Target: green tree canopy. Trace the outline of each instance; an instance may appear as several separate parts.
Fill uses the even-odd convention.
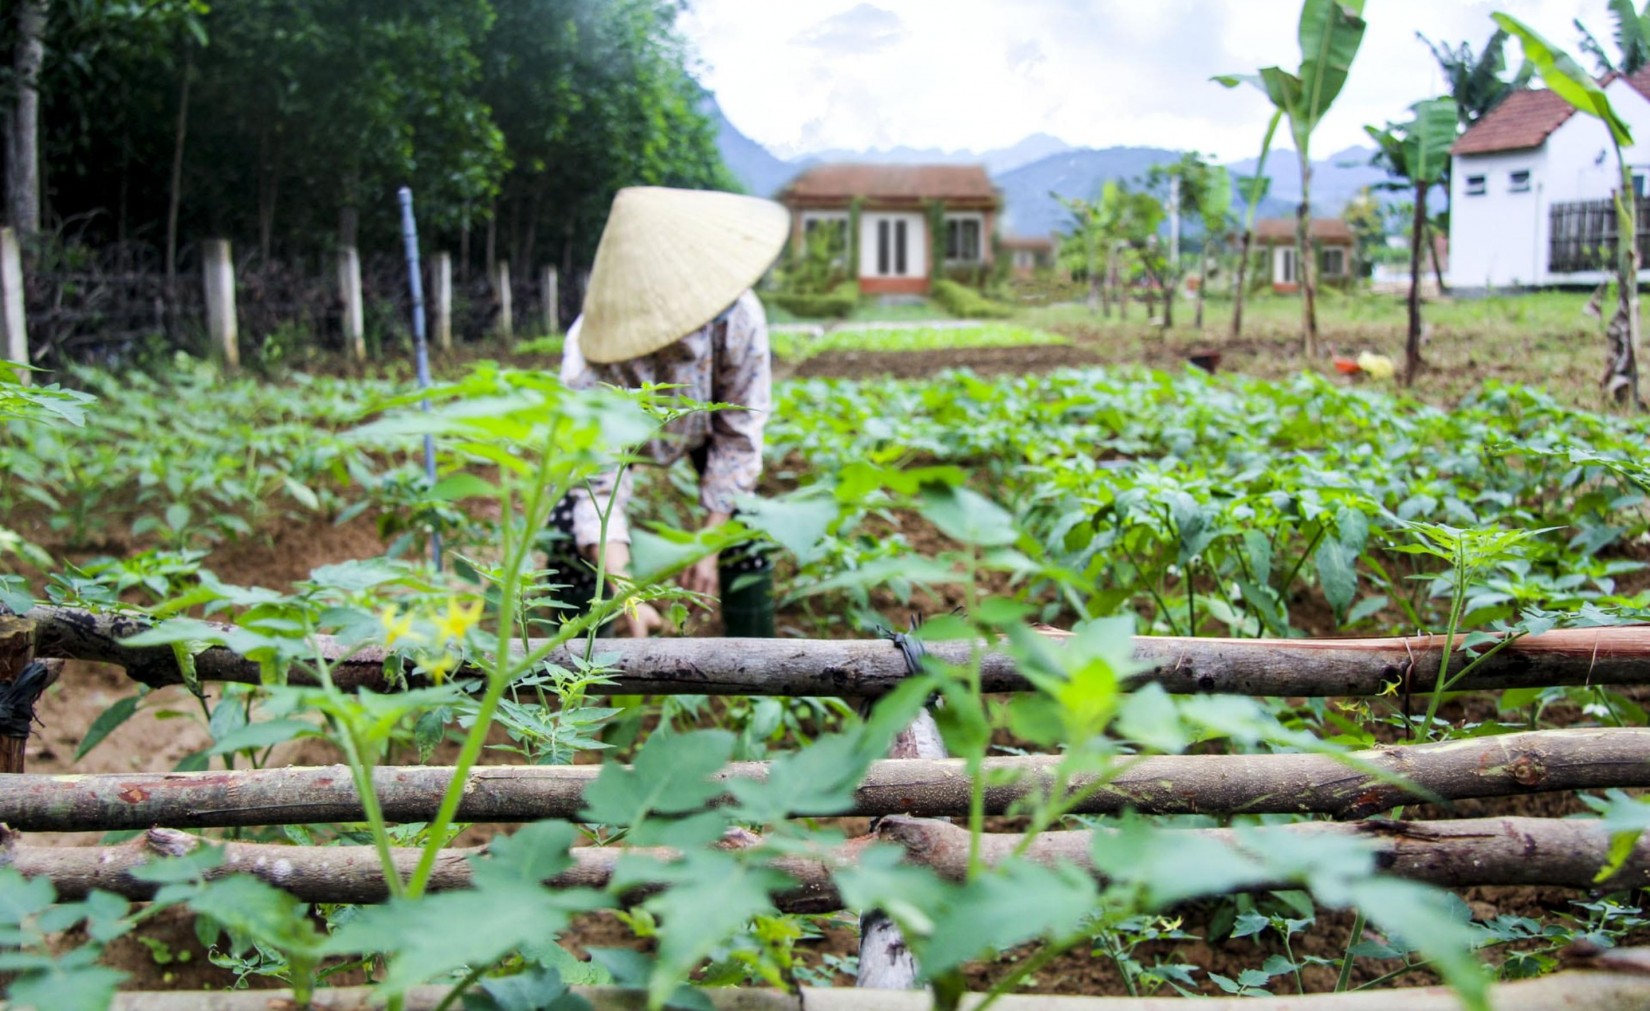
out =
[[[238,0],[207,5],[200,0],[52,0],[41,81],[41,156],[47,228],[69,225],[90,241],[165,242],[174,156],[179,151],[179,241],[226,235],[243,248],[283,258],[323,253],[359,230],[361,245],[393,245],[397,230],[395,190],[409,184],[417,195],[423,235],[444,245],[496,219],[500,254],[535,262],[588,262],[614,191],[635,183],[735,189],[718,153],[676,26],[678,0]]]

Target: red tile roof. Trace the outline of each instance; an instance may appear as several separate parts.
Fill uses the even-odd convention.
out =
[[[921,201],[937,199],[1000,203],[1000,198],[984,167],[979,165],[899,165],[838,163],[815,166],[801,173],[781,191],[780,200],[788,204],[820,200],[839,201],[858,197],[872,200]]]
[[[1309,238],[1316,240],[1339,244],[1351,244],[1354,240],[1350,226],[1340,218],[1313,218],[1309,223]],[[1292,218],[1257,219],[1254,229],[1255,240],[1262,243],[1293,242],[1296,234],[1296,219]]]
[[[1524,150],[1541,146],[1549,135],[1571,117],[1576,110],[1553,91],[1525,89],[1513,93],[1465,132],[1450,149],[1454,155],[1483,154]],[[1644,68],[1625,78],[1629,84],[1650,101],[1650,68]],[[1608,86],[1620,75],[1612,73],[1598,80],[1601,86]]]
[[[1455,155],[1469,155],[1521,150],[1539,147],[1554,130],[1568,120],[1577,110],[1553,91],[1542,89],[1515,91],[1470,128],[1452,146],[1451,153]]]

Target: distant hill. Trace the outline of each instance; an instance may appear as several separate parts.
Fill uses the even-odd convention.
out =
[[[1177,160],[1181,152],[1157,148],[1116,147],[1099,150],[1075,148],[995,177],[1005,199],[1004,234],[1030,236],[1066,231],[1071,217],[1055,196],[1093,199],[1106,181],[1129,182],[1143,178],[1153,166]],[[1382,170],[1368,166],[1373,149],[1350,149],[1325,160],[1313,162],[1313,212],[1319,216],[1338,216],[1348,201],[1366,187],[1389,179]],[[1268,158],[1267,169],[1272,181],[1268,197],[1258,206],[1258,217],[1293,217],[1300,197],[1300,172],[1294,151],[1281,151]],[[1236,175],[1253,173],[1255,163],[1253,159],[1226,166]],[[1246,204],[1234,181],[1233,207],[1240,211]]]
[[[903,147],[865,152],[829,149],[795,160],[780,159],[729,122],[712,95],[706,93],[701,108],[716,125],[723,161],[749,194],[772,197],[801,170],[820,162],[849,161],[903,164],[928,163],[983,163],[1005,196],[1004,235],[1036,236],[1065,231],[1071,218],[1056,196],[1093,198],[1106,180],[1132,181],[1143,177],[1152,166],[1176,160],[1181,152],[1149,147],[1073,148],[1049,134],[1032,134],[1011,147],[981,153]],[[1388,175],[1369,164],[1374,149],[1353,147],[1313,163],[1313,205],[1317,216],[1338,216],[1348,201],[1365,187],[1388,181]],[[1300,196],[1300,170],[1293,150],[1274,150],[1266,165],[1272,180],[1269,195],[1258,210],[1261,217],[1293,216]],[[1228,165],[1235,174],[1252,174],[1256,161],[1251,158]],[[1242,208],[1241,194],[1234,194],[1234,206]],[[1399,194],[1388,194],[1385,199],[1400,199]]]
[[[1008,147],[980,153],[966,150],[917,149],[903,146],[885,150],[875,149],[865,152],[836,149],[822,151],[809,156],[812,162],[867,162],[887,164],[983,164],[991,175],[996,176],[1059,153],[1072,150],[1070,145],[1046,133],[1035,133]]]
[[[767,197],[772,196],[812,160],[800,163],[780,159],[760,144],[742,133],[727,119],[713,96],[707,92],[701,101],[701,110],[716,125],[718,144],[724,163],[749,194]]]

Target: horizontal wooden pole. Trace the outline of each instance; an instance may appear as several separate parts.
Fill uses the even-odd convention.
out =
[[[1115,813],[1127,808],[1154,814],[1215,813],[1325,813],[1341,818],[1363,818],[1421,798],[1452,800],[1583,789],[1650,787],[1650,727],[1550,730],[1354,752],[1344,761],[1318,754],[1192,755],[1118,759],[1112,780],[1076,808],[1079,813]],[[185,828],[362,821],[365,817],[352,777],[344,766],[153,774],[23,775],[9,777],[0,796],[0,822],[20,831],[107,831],[164,825]],[[584,791],[601,766],[485,766],[472,770],[457,817],[466,822],[522,822],[579,816]],[[873,763],[849,810],[795,809],[793,816],[908,814],[957,817],[969,811],[969,781],[960,759],[899,759]],[[380,767],[373,771],[376,796],[387,819],[399,822],[431,821],[453,773],[449,767]],[[1027,796],[1048,791],[1058,756],[987,758],[986,813],[1001,814]],[[716,778],[767,778],[767,762],[729,764]],[[1080,790],[1093,780],[1081,776],[1071,785]],[[1400,776],[1412,789],[1391,781]]]
[[[1219,693],[1261,696],[1372,696],[1396,690],[1424,693],[1433,687],[1446,640],[1441,635],[1377,639],[1246,639],[1137,637],[1134,653],[1148,668],[1137,680],[1154,681],[1175,693]],[[696,694],[859,697],[882,695],[907,675],[899,650],[885,640],[669,639],[604,639],[596,651],[614,658],[614,683],[590,687],[593,692],[613,694]],[[1516,640],[1453,686],[1461,691],[1561,685],[1650,683],[1650,625],[1558,630]],[[37,656],[106,662],[123,666],[135,680],[157,687],[183,681],[170,647],[128,647],[120,641],[151,626],[146,619],[41,605],[27,614],[38,626]],[[377,649],[346,650],[330,637],[318,636],[314,645],[328,660],[336,684],[384,689],[385,652]],[[260,683],[259,666],[225,649],[211,648],[196,656],[197,675],[203,680]],[[1031,687],[1007,655],[989,650],[983,658],[982,685],[987,692],[1019,692]],[[967,662],[975,644],[943,640],[929,644],[928,652],[943,661]],[[1461,671],[1472,659],[1458,650],[1451,656],[1451,672]],[[552,653],[551,660],[571,667],[571,653],[564,648]],[[305,671],[295,670],[293,680],[306,680]]]
[[[1307,822],[1271,830],[1309,838],[1339,837],[1366,840],[1379,868],[1395,876],[1447,887],[1514,885],[1620,889],[1650,887],[1650,839],[1641,839],[1617,875],[1597,886],[1592,879],[1607,861],[1610,834],[1599,821],[1510,817],[1419,822],[1374,820],[1351,823]],[[224,863],[211,876],[247,872],[308,902],[363,903],[383,901],[388,895],[374,849],[366,846],[320,847],[226,843]],[[879,840],[902,845],[911,861],[931,867],[942,876],[960,880],[967,870],[968,831],[944,821],[892,815],[879,821],[874,834],[851,840],[823,860],[784,855],[772,863],[794,880],[794,885],[773,897],[777,908],[787,912],[820,913],[842,908],[828,868],[852,862],[868,843]],[[199,845],[199,838],[172,829],[153,829],[132,842],[114,847],[40,847],[8,842],[5,862],[27,875],[49,877],[62,900],[78,899],[99,888],[139,901],[152,897],[156,885],[133,878],[130,870],[160,855],[180,855]],[[1092,868],[1090,853],[1096,842],[1092,831],[1061,831],[1040,834],[1025,852],[1034,860]],[[572,868],[547,883],[557,887],[605,887],[624,848],[574,848]],[[484,848],[454,848],[442,852],[430,881],[431,891],[464,888],[470,884],[469,858]],[[987,834],[980,850],[988,864],[1006,859],[1021,842],[1017,834]],[[1231,829],[1189,829],[1239,851],[1244,838]],[[400,848],[392,853],[403,876],[414,868],[420,851]],[[1290,881],[1251,881],[1246,890],[1265,891],[1296,886]]]
[[[1551,1011],[1565,1007],[1593,1011],[1640,1011],[1650,1004],[1650,978],[1639,964],[1649,956],[1641,949],[1620,949],[1600,955],[1596,967],[1570,970],[1540,978],[1492,985],[1490,992],[1491,1005],[1501,1011]],[[699,991],[716,1011],[930,1011],[933,999],[927,991],[803,988],[798,996],[772,990],[709,988]],[[1262,997],[1215,997],[1197,1001],[1200,1011],[1403,1011],[1460,1011],[1459,997],[1443,986],[1431,986],[1354,992]],[[110,1011],[263,1011],[294,1006],[291,991],[241,990],[224,992],[127,992],[116,994]],[[1185,1005],[1183,998],[1087,997],[1022,994],[1000,997],[992,1006],[1007,1011],[1160,1011]],[[316,990],[310,1007],[315,1011],[376,1011],[383,1006],[383,996],[371,986]],[[572,987],[572,992],[587,1000],[593,1011],[638,1011],[646,1006],[645,992],[607,987]],[[449,993],[447,987],[428,986],[411,989],[404,1005],[406,1011],[434,1011]],[[977,1008],[985,998],[978,994],[965,996],[960,1006],[966,1011]]]

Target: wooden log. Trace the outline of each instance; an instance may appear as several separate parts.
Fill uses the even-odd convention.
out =
[[[1133,683],[1157,682],[1171,692],[1313,697],[1374,696],[1407,689],[1419,694],[1431,691],[1444,647],[1443,635],[1400,638],[1267,640],[1137,636],[1134,654],[1146,666]],[[877,697],[907,676],[901,655],[884,640],[662,639],[603,639],[596,654],[611,658],[617,674],[611,684],[590,686],[590,692],[610,694],[691,694]],[[1650,684],[1650,625],[1558,630],[1517,639],[1452,686],[1458,691],[1597,684]],[[124,667],[135,680],[154,687],[183,683],[170,647],[129,648],[121,640],[153,626],[147,618],[40,605],[27,614],[39,624],[37,655],[111,663]],[[346,650],[330,636],[316,636],[315,646],[330,662],[334,681],[342,687],[386,689],[383,649]],[[196,656],[197,673],[202,680],[261,684],[258,664],[215,646]],[[1007,655],[986,651],[981,672],[983,690],[994,693],[1029,691],[1030,685]],[[948,663],[967,663],[974,647],[965,641],[928,643],[928,654]],[[552,652],[551,661],[569,666],[581,643]],[[1458,674],[1472,659],[1457,651],[1449,668]],[[294,684],[312,681],[302,669],[290,672]],[[466,666],[456,676],[481,676],[480,670]]]
[[[1408,746],[1389,746],[1351,753],[1346,759],[1310,754],[1185,755],[1119,759],[1109,782],[1074,808],[1076,813],[1112,815],[1128,808],[1150,814],[1329,814],[1340,819],[1361,818],[1429,797],[1453,800],[1601,788],[1650,788],[1650,728],[1581,728],[1549,730]],[[18,776],[0,794],[0,822],[20,831],[108,831],[165,825],[188,828],[364,821],[353,779],[343,766],[222,771]],[[456,819],[465,822],[522,822],[579,817],[584,789],[598,774],[600,765],[480,767],[472,770]],[[966,815],[970,788],[962,759],[905,759],[874,762],[848,810],[794,809],[792,817],[910,815],[940,817]],[[431,821],[453,772],[449,767],[399,766],[374,769],[374,792],[391,822]],[[986,758],[986,813],[996,815],[1049,787],[1058,756]],[[766,779],[767,762],[730,763],[715,779]],[[1080,775],[1071,788],[1083,789],[1094,779]]]
[[[1609,856],[1610,832],[1600,821],[1508,817],[1420,822],[1375,820],[1344,824],[1319,822],[1271,828],[1267,831],[1314,839],[1337,837],[1365,840],[1379,869],[1394,876],[1442,886],[1517,885],[1612,890],[1650,887],[1650,839],[1640,839],[1620,870],[1604,883],[1593,882]],[[784,855],[771,862],[794,883],[772,896],[777,909],[794,913],[824,913],[843,908],[830,869],[851,864],[869,843],[886,840],[904,847],[909,861],[929,866],[942,876],[960,881],[967,870],[968,831],[947,822],[893,815],[878,822],[874,834],[849,841],[823,860]],[[374,848],[366,846],[320,847],[226,843],[224,863],[208,876],[247,872],[307,902],[366,903],[385,901],[388,894]],[[115,847],[23,846],[7,831],[0,864],[14,866],[26,876],[49,878],[63,901],[83,898],[95,888],[136,900],[151,899],[157,885],[133,878],[130,870],[160,855],[182,855],[201,843],[200,838],[170,829],[151,829],[143,837]],[[668,859],[670,851],[585,847],[572,850],[573,866],[545,883],[555,887],[606,888],[621,854],[642,852]],[[1026,851],[1030,858],[1047,864],[1070,863],[1093,871],[1090,853],[1096,842],[1092,830],[1043,832]],[[454,848],[442,852],[430,881],[430,891],[467,888],[471,880],[468,859],[485,848]],[[989,865],[1005,860],[1021,842],[1017,834],[986,834],[980,852]],[[1242,850],[1245,838],[1231,829],[1188,829],[1225,847]],[[396,849],[391,854],[403,876],[416,866],[420,850]],[[1254,880],[1240,890],[1258,892],[1298,887],[1289,880]],[[649,893],[639,888],[626,901]]]
[[[1650,1004],[1650,975],[1643,970],[1644,949],[1620,949],[1600,955],[1594,967],[1570,970],[1539,978],[1491,985],[1490,1004],[1501,1011],[1640,1011]],[[773,990],[709,988],[698,991],[717,1011],[930,1011],[933,998],[927,992],[805,988],[796,996]],[[1459,1011],[1460,999],[1447,987],[1431,986],[1330,994],[1256,997],[1215,997],[1197,1001],[1198,1011],[1388,1011],[1396,1007],[1411,1011]],[[266,1011],[297,1006],[290,991],[242,990],[222,992],[125,992],[116,994],[110,1011]],[[1177,998],[1095,997],[1023,994],[1000,997],[991,1006],[1007,1011],[1161,1011],[1183,1003]],[[309,1007],[314,1011],[375,1011],[383,1005],[382,994],[371,987],[318,989]],[[647,1004],[645,991],[582,986],[570,988],[596,1011],[641,1011]],[[435,1011],[450,993],[447,986],[422,986],[408,991],[404,1011]],[[982,994],[964,995],[960,1007],[972,1011],[986,999]]]

